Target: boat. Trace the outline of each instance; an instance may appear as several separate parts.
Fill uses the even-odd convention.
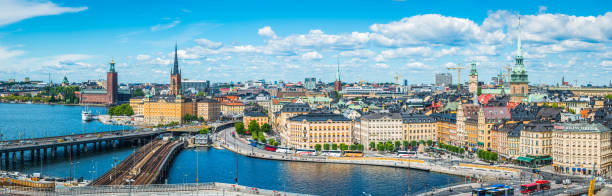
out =
[[[91,111],[89,111],[86,107],[85,110],[82,111],[82,120],[85,121],[89,121],[93,120],[93,117]]]

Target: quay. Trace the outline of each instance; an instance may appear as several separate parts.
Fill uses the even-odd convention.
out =
[[[95,180],[91,184],[92,186],[109,185],[142,185],[163,183],[163,180],[166,178],[168,169],[176,155],[183,149],[184,143],[183,141],[174,141],[163,139],[165,140],[155,140],[141,147],[125,159],[119,164]]]
[[[25,140],[12,140],[4,141],[0,148],[0,156],[4,159],[4,163],[0,162],[0,167],[10,168],[11,164],[13,169],[18,164],[23,164],[27,157],[26,153],[29,153],[29,160],[33,162],[39,160],[43,161],[50,158],[55,159],[58,155],[58,149],[63,149],[63,156],[66,157],[74,155],[78,156],[82,153],[92,152],[106,150],[130,143],[133,144],[142,144],[147,141],[153,140],[156,136],[167,132],[164,130],[148,130],[129,130],[111,131],[91,133],[58,136],[38,138]]]

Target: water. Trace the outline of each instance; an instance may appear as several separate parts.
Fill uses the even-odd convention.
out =
[[[327,195],[361,195],[365,193],[376,195],[401,195],[430,190],[432,186],[441,187],[447,184],[463,181],[463,177],[406,169],[376,166],[365,166],[346,164],[332,164],[278,161],[270,160],[255,159],[235,154],[227,150],[219,150],[212,148],[201,148],[197,154],[199,158],[199,182],[215,182],[234,183],[237,164],[239,169],[238,174],[239,184],[243,185],[268,189],[308,194]],[[186,149],[177,156],[169,172],[168,183],[172,184],[183,183],[196,183],[196,152],[192,149]]]
[[[445,185],[463,181],[462,177],[412,170],[387,167],[340,164],[330,164],[274,161],[270,160],[254,159],[235,154],[229,151],[204,148],[197,153],[199,160],[199,182],[215,182],[234,183],[237,166],[238,172],[239,184],[267,189],[301,193],[324,195],[361,195],[365,192],[374,195],[401,195],[430,190],[432,186],[441,187]],[[85,126],[85,132],[116,130],[131,127],[123,126],[105,125],[95,121],[82,123],[80,114],[84,107],[78,106],[59,106],[28,104],[0,104],[0,133],[10,139],[51,136],[75,133],[82,133]],[[115,161],[120,162],[132,152],[133,148],[127,147],[120,149],[93,153],[89,152],[83,155],[73,157],[72,176],[77,178],[82,177],[88,180],[102,175],[111,168]],[[169,171],[168,182],[172,184],[183,183],[196,183],[196,151],[188,149],[179,153]],[[13,170],[27,173],[42,172],[43,176],[68,177],[70,172],[68,159],[63,157],[61,149],[57,159],[40,164],[27,161],[20,167]],[[106,109],[102,107],[88,107],[95,114],[106,114]]]

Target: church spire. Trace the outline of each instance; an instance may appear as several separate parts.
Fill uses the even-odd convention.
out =
[[[179,74],[178,59],[177,47],[177,43],[175,43],[175,49],[174,62],[174,66],[172,72],[173,75],[178,74]]]
[[[518,34],[517,51],[517,56],[522,56],[522,52],[521,49],[522,51],[521,40],[521,31],[520,20],[520,16],[519,14],[518,21]]]
[[[339,65],[340,67],[339,62],[339,58],[338,56],[337,63],[337,70],[336,77],[336,81],[340,81],[340,72]]]

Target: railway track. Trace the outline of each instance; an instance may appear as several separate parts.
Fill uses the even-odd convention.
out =
[[[137,185],[150,184],[154,183],[158,178],[160,174],[160,167],[162,167],[167,158],[177,146],[183,145],[183,142],[175,141],[155,140],[140,148],[134,153],[129,156],[117,166],[95,180],[90,184],[94,186],[101,185],[120,185],[129,184],[128,180],[132,180],[131,184]]]

